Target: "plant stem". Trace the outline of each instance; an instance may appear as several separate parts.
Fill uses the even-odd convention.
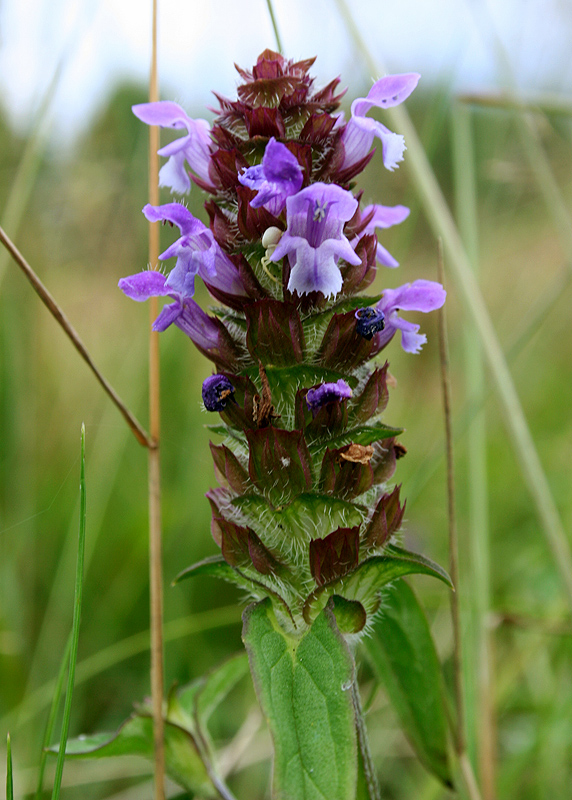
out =
[[[155,800],[164,800],[165,762],[164,743],[163,696],[164,673],[163,656],[163,583],[162,570],[160,456],[159,446],[160,424],[159,344],[158,333],[150,330],[149,368],[149,411],[151,436],[156,446],[148,451],[149,519],[150,605],[151,655],[151,685],[153,716],[155,778]],[[151,126],[149,130],[149,202],[156,207],[159,203],[159,158],[157,152],[159,148],[159,127]],[[157,0],[153,0],[152,13],[152,45],[149,90],[149,102],[158,102],[157,37]],[[149,263],[153,269],[157,269],[159,252],[159,226],[149,223]],[[158,315],[158,299],[153,297],[150,306],[150,325]]]
[[[280,36],[278,28],[272,0],[266,0],[268,9],[270,16],[278,50],[282,55],[283,51],[283,47]]]
[[[61,733],[52,796],[52,800],[58,800],[61,786],[66,747],[69,730],[71,711],[79,637],[83,589],[83,577],[86,525],[86,494],[85,471],[85,427],[82,423],[81,438],[80,496],[80,517],[75,585],[73,622],[72,627],[72,638],[69,661],[69,667]]]
[[[95,365],[85,346],[63,311],[49,291],[2,228],[0,226],[0,241],[11,254],[15,262],[19,265],[40,298],[49,311],[63,329],[80,355],[88,365],[105,391],[117,407],[140,444],[151,449],[154,447],[154,442],[132,413],[128,409],[112,387]]]
[[[486,460],[486,422],[483,408],[472,419],[467,431],[470,522],[467,557],[470,586],[471,608],[464,607],[464,616],[472,633],[470,652],[465,654],[464,671],[473,691],[466,694],[467,706],[467,722],[473,730],[478,758],[480,782],[485,800],[493,800],[495,793],[495,756],[492,690],[492,662],[490,648],[491,631],[488,622],[490,607],[490,574],[487,467]],[[468,107],[456,104],[453,110],[452,121],[454,175],[458,225],[474,272],[478,277],[479,261],[478,253],[477,196],[471,121],[471,113]],[[465,366],[467,393],[469,397],[477,397],[482,407],[485,394],[485,378],[481,347],[473,326],[469,326],[465,336]]]
[[[445,427],[447,471],[447,479],[450,573],[455,589],[451,594],[451,608],[453,632],[453,655],[455,700],[457,716],[454,732],[455,748],[464,782],[471,800],[482,800],[466,750],[464,691],[463,682],[460,613],[460,586],[458,560],[458,538],[456,522],[453,444],[451,405],[451,392],[445,308],[439,309],[439,343]],[[438,277],[440,284],[445,285],[443,250],[441,239],[439,240]]]

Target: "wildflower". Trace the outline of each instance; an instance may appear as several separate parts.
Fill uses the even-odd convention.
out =
[[[366,98],[358,98],[353,101],[351,108],[351,118],[346,125],[342,135],[342,141],[345,153],[342,168],[346,168],[360,161],[367,155],[376,136],[382,141],[383,159],[385,167],[392,172],[402,159],[405,148],[404,137],[390,131],[381,123],[365,116],[372,107],[387,108],[398,105],[410,95],[417,85],[420,75],[415,73],[397,75],[389,75],[377,81],[370,90]]]
[[[273,136],[267,144],[261,165],[247,168],[243,173],[238,176],[240,183],[256,191],[258,195],[249,203],[254,209],[264,205],[274,216],[279,215],[285,206],[287,197],[297,193],[301,189],[303,178],[303,172],[296,158],[285,145],[278,142]]]
[[[302,295],[314,291],[322,292],[326,296],[336,296],[342,289],[342,277],[338,264],[340,258],[354,265],[362,263],[343,233],[344,223],[351,219],[358,206],[357,200],[347,191],[336,185],[317,183],[288,198],[286,202],[287,216],[287,229],[269,260],[276,262],[288,255],[292,270],[288,284],[288,290]]]
[[[394,289],[389,289],[384,291],[382,299],[376,304],[376,309],[385,315],[385,326],[383,331],[377,335],[377,344],[379,349],[385,347],[393,337],[397,330],[401,330],[402,336],[402,347],[406,352],[417,353],[421,350],[422,345],[427,342],[426,335],[417,333],[421,325],[412,323],[400,318],[398,314],[398,310],[407,310],[418,311],[426,313],[440,308],[445,302],[446,292],[440,283],[421,279]]]
[[[187,128],[187,135],[170,143],[159,150],[157,154],[170,158],[161,169],[159,175],[159,185],[167,187],[179,194],[188,194],[192,183],[185,168],[185,161],[203,182],[212,186],[209,174],[210,158],[210,124],[204,119],[191,119],[177,103],[166,101],[140,104],[132,106],[133,113],[146,124],[177,129]]]
[[[209,191],[207,227],[179,203],[144,207],[146,219],[176,224],[181,234],[159,257],[177,259],[168,276],[148,271],[122,279],[120,287],[137,302],[154,295],[170,297],[153,326],[158,331],[177,325],[215,365],[215,374],[205,379],[201,393],[206,410],[219,413],[226,443],[210,447],[221,487],[210,492],[213,536],[221,551],[213,569],[257,597],[269,597],[278,621],[294,636],[303,635],[333,593],[357,611],[344,632],[359,633],[379,605],[379,589],[384,580],[379,559],[397,558],[387,550],[404,517],[398,493],[386,487],[404,450],[396,441],[399,431],[380,420],[388,401],[387,369],[370,363],[400,329],[404,349],[416,353],[425,340],[415,324],[399,318],[399,310],[431,311],[444,303],[445,291],[437,284],[423,280],[385,291],[379,303],[360,295],[375,278],[377,265],[397,266],[397,261],[377,242],[376,231],[404,221],[409,212],[404,206],[370,205],[360,211],[360,199],[349,188],[369,159],[373,138],[381,137],[386,168],[393,169],[405,150],[402,138],[366,116],[372,107],[389,107],[403,101],[415,87],[419,75],[388,76],[374,85],[366,98],[355,100],[348,124],[338,115],[337,79],[316,91],[309,73],[312,60],[293,62],[272,51],[263,51],[252,71],[239,70],[242,81],[235,100],[218,97],[221,109],[210,130],[204,121],[190,119],[177,104],[143,104],[134,110],[147,123],[186,129],[186,135],[161,151],[171,159],[163,169],[176,176],[171,185],[189,186],[186,165],[194,172],[193,180]],[[193,299],[197,274],[223,307],[208,315]],[[405,571],[419,571],[418,562],[411,558]]]

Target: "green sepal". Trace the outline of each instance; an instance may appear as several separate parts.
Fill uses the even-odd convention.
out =
[[[386,550],[389,555],[374,556],[362,562],[355,571],[343,577],[319,587],[308,596],[303,609],[303,615],[306,622],[310,625],[326,605],[330,595],[337,594],[349,600],[359,600],[369,613],[377,609],[377,598],[379,590],[388,583],[407,574],[425,574],[432,575],[453,589],[451,580],[446,572],[436,563],[425,557],[390,545]]]
[[[351,691],[355,670],[353,659],[345,642],[337,627],[332,609],[327,608],[318,616],[311,629],[300,639],[289,637],[276,623],[269,600],[249,606],[244,613],[243,639],[249,656],[250,666],[258,698],[272,734],[274,746],[273,797],[300,800],[355,800],[357,773],[356,723]]]
[[[442,671],[426,617],[415,594],[406,581],[397,581],[384,595],[383,613],[376,617],[363,645],[375,675],[383,685],[398,715],[404,731],[422,764],[448,787],[452,789],[453,781],[448,744],[445,692]]]

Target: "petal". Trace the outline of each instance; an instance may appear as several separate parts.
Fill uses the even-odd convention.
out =
[[[358,98],[352,103],[351,114],[357,116],[363,116],[374,106],[381,108],[387,108],[395,106],[404,101],[413,91],[416,87],[420,78],[419,73],[409,73],[405,74],[388,75],[374,83],[366,98]]]
[[[385,290],[382,299],[378,305],[387,313],[394,309],[412,310],[424,312],[429,312],[438,309],[444,304],[446,297],[446,292],[440,283],[424,280],[417,280],[412,283],[404,285],[393,290]]]
[[[183,310],[183,305],[181,301],[177,301],[173,303],[165,305],[157,318],[152,325],[152,330],[158,332],[162,332],[165,330],[178,319]]]
[[[188,173],[185,167],[185,153],[179,153],[168,160],[161,168],[159,172],[159,186],[169,188],[174,192],[178,194],[186,194],[190,191],[191,183]]]
[[[130,298],[139,302],[145,301],[151,297],[168,295],[172,290],[166,286],[166,277],[162,273],[152,270],[148,270],[121,279],[118,284],[120,289]]]
[[[397,262],[395,258],[378,242],[377,244],[376,255],[378,261],[384,266],[391,268],[395,268],[399,266],[399,262]]]
[[[133,113],[142,121],[150,125],[156,125],[162,127],[182,128],[187,127],[187,122],[189,118],[185,111],[176,103],[169,101],[159,101],[157,102],[139,104],[132,106]]]
[[[374,232],[376,228],[387,228],[402,222],[410,215],[410,209],[404,206],[400,205],[388,207],[378,204],[373,204],[364,208],[361,214],[362,218],[366,218],[373,211],[373,216],[366,226],[364,232],[369,234]]]
[[[201,221],[194,217],[186,207],[179,203],[171,203],[159,206],[153,206],[149,204],[143,207],[143,212],[146,218],[151,222],[162,221],[168,221],[178,226],[184,236],[208,230],[205,225]]]
[[[320,290],[325,296],[335,296],[341,291],[343,280],[339,269],[332,255],[321,249],[314,249],[304,242],[304,246],[297,249],[295,255],[296,261],[289,278],[288,288],[291,292],[295,291],[299,294],[304,294]]]

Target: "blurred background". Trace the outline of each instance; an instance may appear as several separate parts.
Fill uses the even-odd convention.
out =
[[[569,542],[572,523],[572,321],[572,198],[571,151],[572,7],[563,0],[439,2],[360,0],[349,17],[335,0],[275,0],[277,21],[287,57],[317,56],[314,72],[318,86],[338,74],[349,89],[343,107],[367,93],[372,80],[385,72],[422,72],[422,82],[406,104],[433,171],[461,231],[527,419],[553,501],[535,478],[522,479],[530,465],[513,448],[497,386],[482,362],[478,338],[454,274],[448,272],[457,497],[469,747],[487,799],[572,797],[572,623],[562,572],[550,549],[537,507],[554,501]],[[88,518],[83,614],[71,734],[114,729],[149,692],[146,455],[13,262],[0,250],[0,743],[12,732],[17,797],[33,792],[42,736],[55,678],[71,625],[78,518],[79,434],[86,423]],[[0,223],[64,308],[101,370],[140,419],[147,420],[147,309],[124,298],[116,281],[147,266],[147,226],[140,211],[147,197],[147,128],[133,117],[130,105],[147,100],[151,5],[121,0],[4,0],[0,8]],[[211,366],[174,327],[162,335],[162,446],[166,649],[166,684],[185,683],[240,649],[241,596],[231,587],[202,578],[171,588],[168,583],[182,568],[214,552],[205,492],[215,482],[199,392]],[[275,42],[265,0],[203,4],[159,0],[159,72],[162,98],[177,100],[191,116],[213,119],[211,89],[232,97],[236,84],[233,61],[247,68]],[[403,354],[396,339],[386,351],[396,382],[384,420],[407,429],[402,439],[409,452],[394,476],[407,500],[406,544],[447,566],[448,560],[443,425],[436,316],[417,316],[429,341],[420,355]],[[380,238],[402,267],[381,271],[374,287],[380,291],[419,278],[436,279],[437,244],[419,182],[407,159],[394,174],[384,170],[379,151],[360,183],[366,202],[409,205],[410,219]],[[383,693],[364,666],[363,684],[370,701],[368,725],[385,798],[445,798],[451,796],[416,760]],[[66,765],[65,798],[151,798],[150,767],[141,760]],[[239,798],[268,797],[270,740],[260,727],[230,780]],[[447,591],[421,576],[410,581],[422,598],[448,676],[452,644]],[[218,741],[228,742],[255,701],[246,682],[214,724]],[[192,212],[206,220],[201,192],[194,186],[188,202]],[[168,228],[161,233],[165,248],[174,236]],[[371,57],[379,63],[380,74],[372,75]],[[198,301],[210,302],[201,286]]]

